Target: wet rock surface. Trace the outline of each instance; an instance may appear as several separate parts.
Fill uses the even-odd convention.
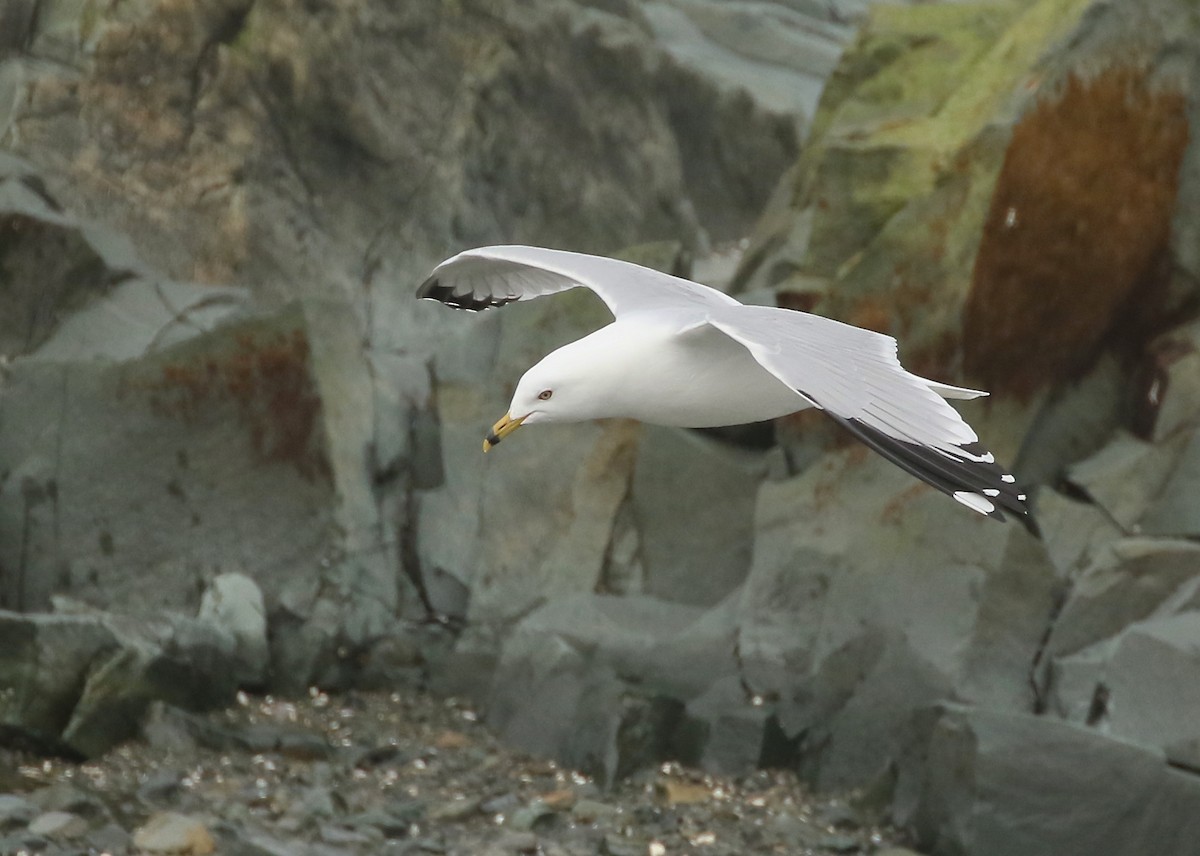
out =
[[[114,854],[150,853],[341,854],[392,853],[471,856],[530,853],[590,856],[594,854],[653,854],[890,853],[896,835],[869,822],[869,814],[843,800],[815,799],[791,773],[764,771],[736,777],[712,776],[673,764],[651,767],[608,791],[568,767],[507,750],[464,703],[415,693],[354,693],[333,697],[315,690],[295,701],[242,695],[231,710],[200,716],[157,704],[147,716],[142,736],[85,765],[18,753],[2,758],[16,774],[0,794],[0,852],[76,853],[90,849]]]

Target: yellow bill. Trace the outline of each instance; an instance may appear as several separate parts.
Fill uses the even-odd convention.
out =
[[[483,452],[486,453],[504,438],[519,428],[526,417],[513,418],[508,413],[498,421],[494,425],[483,441]]]

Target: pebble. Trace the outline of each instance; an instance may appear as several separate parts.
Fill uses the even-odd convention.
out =
[[[77,838],[85,834],[88,829],[88,822],[81,817],[73,813],[61,811],[51,811],[39,815],[29,824],[28,830],[31,834],[52,839],[70,839]]]
[[[481,812],[491,815],[500,814],[507,814],[520,805],[520,799],[515,793],[509,792],[499,796],[489,799],[481,803],[479,808]]]
[[[556,813],[540,801],[534,801],[529,805],[514,812],[511,817],[509,823],[510,828],[517,831],[528,831],[549,826],[556,820]]]
[[[320,836],[322,841],[335,846],[356,845],[365,845],[375,843],[383,838],[383,834],[373,827],[365,827],[375,832],[375,837],[364,831],[335,825],[325,825],[320,828]]]
[[[114,823],[110,823],[87,836],[87,842],[91,852],[112,854],[117,853],[125,853],[131,849],[132,837],[126,830]]]
[[[139,788],[137,794],[139,800],[149,806],[156,807],[170,805],[176,802],[182,789],[180,775],[175,771],[160,771],[148,778]]]
[[[838,802],[826,806],[818,815],[820,822],[836,830],[851,831],[859,829],[862,825],[859,816],[852,807],[844,803]]]
[[[186,856],[206,856],[215,852],[215,843],[206,826],[198,820],[190,817],[172,812],[162,812],[154,815],[142,826],[135,831],[133,841],[136,848],[154,854],[160,853],[179,854]]]
[[[56,811],[69,812],[88,819],[94,819],[108,814],[107,810],[101,802],[89,794],[68,783],[60,783],[37,791],[30,795],[31,801],[43,811]]]
[[[851,835],[839,834],[831,834],[820,837],[817,841],[817,845],[822,848],[838,853],[852,853],[859,852],[862,848],[862,844],[859,839]]]
[[[647,856],[648,846],[646,842],[613,833],[609,833],[602,839],[599,852],[604,856]]]
[[[536,834],[529,832],[508,832],[497,841],[497,847],[503,851],[514,853],[534,853],[538,851],[539,845],[539,840]]]
[[[23,851],[58,856],[88,852],[145,856],[206,856],[218,852],[264,856],[344,856],[476,854],[482,856],[675,856],[686,853],[747,856],[784,853],[848,856],[892,843],[859,814],[857,830],[846,802],[812,799],[791,775],[764,771],[739,778],[707,777],[677,766],[654,769],[604,791],[580,774],[505,750],[456,702],[411,695],[353,694],[342,698],[317,693],[316,702],[288,699],[245,701],[232,711],[190,716],[189,731],[202,736],[190,749],[164,749],[136,741],[86,766],[25,756],[19,762],[41,779],[0,793],[0,854]],[[87,827],[77,838],[54,837],[54,825],[37,834],[27,828],[32,821],[55,812],[74,816]],[[308,759],[319,752],[279,752],[284,745],[344,745],[332,757]],[[131,836],[136,820],[158,812]],[[879,856],[915,856],[902,850]]]
[[[347,821],[348,825],[356,828],[365,827],[377,830],[387,838],[400,838],[406,836],[412,824],[416,821],[417,817],[406,818],[382,809],[372,809],[352,816]]]
[[[612,816],[619,811],[616,807],[593,799],[580,799],[572,808],[571,813],[574,819],[581,823],[593,823],[600,819]]]
[[[4,794],[0,796],[0,831],[18,827],[24,827],[37,815],[38,809],[30,802],[16,795]]]
[[[429,811],[429,818],[434,821],[460,821],[470,817],[478,812],[480,808],[480,800],[462,797],[454,799],[431,807]]]
[[[541,802],[550,809],[556,811],[567,811],[571,810],[578,800],[580,796],[574,790],[567,788],[557,790],[548,792],[541,795]]]

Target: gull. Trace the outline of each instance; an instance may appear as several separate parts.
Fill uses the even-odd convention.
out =
[[[669,427],[703,428],[769,420],[810,408],[821,410],[876,452],[973,511],[1002,521],[1008,511],[1037,535],[1026,494],[946,399],[973,399],[988,394],[923,378],[902,368],[894,338],[799,310],[746,305],[716,289],[625,261],[573,252],[526,246],[491,246],[463,251],[438,265],[418,289],[417,296],[468,311],[486,310],[579,287],[592,289],[615,316],[611,323],[548,354],[524,374],[517,385],[508,411],[487,433],[483,446],[485,453],[521,426],[622,416]]]

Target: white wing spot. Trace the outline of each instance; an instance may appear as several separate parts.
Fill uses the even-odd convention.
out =
[[[995,507],[993,503],[980,494],[966,491],[954,491],[953,498],[969,508],[982,514],[990,514],[995,511]]]
[[[1025,501],[1026,499],[1026,494],[1017,494],[1017,499],[1021,501]]]
[[[986,496],[991,497],[996,497],[1000,495],[1000,491],[996,489],[984,489],[983,492]]]
[[[1005,483],[1015,483],[1015,477],[1010,474],[1005,474],[1001,476],[1001,481]]]

